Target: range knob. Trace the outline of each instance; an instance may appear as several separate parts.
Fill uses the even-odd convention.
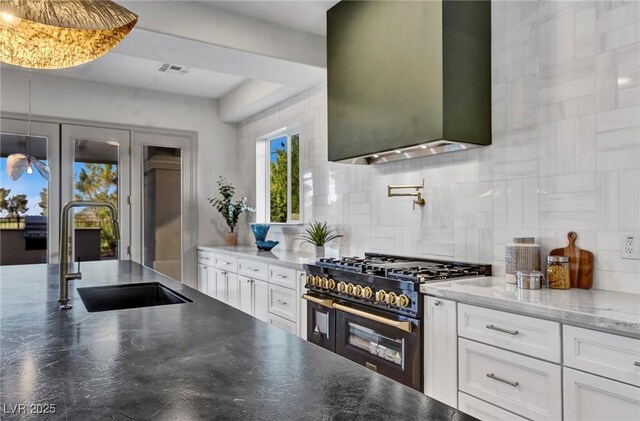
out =
[[[396,304],[401,307],[409,307],[411,303],[411,301],[407,295],[403,294],[402,294],[398,296],[396,300]]]
[[[391,305],[395,305],[396,303],[397,296],[394,292],[390,292],[387,296],[387,298],[386,302]]]
[[[386,291],[382,290],[378,290],[375,295],[376,301],[381,302],[385,302],[386,300],[387,295]]]
[[[341,281],[340,283],[339,281],[337,287],[339,292],[344,293],[345,293],[347,289],[347,285],[346,283]]]
[[[347,286],[347,294],[352,295],[353,295],[355,289],[355,285],[353,283],[349,283]]]
[[[316,281],[318,286],[322,288],[326,288],[327,286],[327,279],[325,278],[318,278]]]
[[[355,288],[354,295],[358,297],[360,297],[363,289],[361,285],[356,285]]]
[[[330,290],[334,290],[336,286],[336,283],[334,279],[330,278],[329,278],[326,283],[326,288]]]
[[[370,287],[366,287],[362,289],[361,297],[367,299],[371,299],[373,295],[373,291]]]
[[[307,278],[307,284],[313,286],[315,283],[315,276],[313,275],[308,275]]]

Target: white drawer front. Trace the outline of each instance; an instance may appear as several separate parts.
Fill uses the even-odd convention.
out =
[[[296,335],[296,323],[290,321],[275,315],[270,314],[268,320],[269,323],[292,334]]]
[[[459,410],[483,421],[525,421],[527,420],[512,413],[464,393],[460,392],[458,394]]]
[[[561,352],[560,345],[560,324],[558,323],[510,313],[462,304],[458,304],[458,335],[463,337],[554,362],[560,363]]]
[[[198,263],[207,265],[212,266],[214,265],[214,256],[213,252],[201,251],[200,249],[198,252]]]
[[[285,288],[270,284],[269,287],[269,312],[276,315],[296,323],[297,315],[297,299],[295,290]]]
[[[564,421],[636,421],[640,419],[640,388],[567,368],[563,368],[564,388]]]
[[[296,273],[295,269],[284,268],[279,266],[269,265],[269,282],[275,284],[288,288],[295,289],[296,287]]]
[[[635,385],[640,387],[640,340],[571,326],[565,325],[563,337],[564,345],[564,365]]]
[[[459,387],[461,391],[492,403],[526,418],[534,420],[560,420],[562,416],[561,389],[561,370],[559,366],[461,338],[459,342]]]
[[[237,263],[238,265],[238,273],[253,278],[260,279],[266,281],[268,280],[268,265],[263,263],[246,259],[238,259]]]
[[[225,254],[215,254],[215,266],[216,268],[224,270],[228,272],[236,273],[238,270],[237,266],[238,259],[232,256]]]

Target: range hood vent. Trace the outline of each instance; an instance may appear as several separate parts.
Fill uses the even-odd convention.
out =
[[[328,137],[328,156],[330,161],[357,164],[376,164],[473,148],[491,144],[491,3],[485,0],[471,1],[446,0],[442,1],[345,1],[335,4],[327,13]]]
[[[165,62],[160,65],[157,70],[160,72],[164,73],[171,74],[183,75],[189,73],[189,69],[188,67],[176,64],[167,63]]]

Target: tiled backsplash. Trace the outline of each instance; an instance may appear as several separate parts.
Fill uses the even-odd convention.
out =
[[[295,122],[301,127],[305,220],[325,220],[338,226],[346,237],[340,245],[342,254],[360,254],[369,251],[493,262],[497,274],[504,273],[504,245],[515,236],[536,236],[545,256],[552,248],[565,246],[568,230],[578,231],[578,246],[596,253],[596,288],[634,292],[640,292],[640,261],[620,258],[621,234],[640,231],[640,2],[505,2],[492,3],[493,49],[493,143],[490,147],[369,167],[327,163],[326,87],[309,91],[246,121],[240,127],[240,192],[247,192],[251,202],[255,200],[255,142],[259,136]],[[411,198],[387,198],[387,184],[418,184],[425,178],[426,207],[412,211]],[[299,248],[294,238],[300,227],[275,228],[268,237],[283,241],[286,248]],[[250,243],[249,228],[243,230],[243,242]]]

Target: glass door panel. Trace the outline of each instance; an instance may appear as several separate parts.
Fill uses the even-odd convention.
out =
[[[74,168],[74,200],[103,202],[113,204],[118,210],[119,202],[118,198],[119,170],[119,143],[98,141],[83,139],[75,139]],[[76,259],[84,261],[107,260],[118,259],[118,244],[116,233],[114,233],[109,210],[103,207],[84,207],[74,209],[74,231]]]
[[[155,270],[169,277],[197,288],[195,248],[197,239],[195,177],[195,144],[191,137],[148,131],[133,131],[132,136],[132,219],[138,223],[132,224],[132,248],[131,259]]]
[[[128,250],[130,243],[130,215],[128,203],[130,192],[130,175],[129,156],[130,134],[128,130],[109,129],[89,126],[62,125],[62,162],[66,163],[62,169],[62,193],[63,203],[71,200],[94,201],[113,204],[117,208],[120,231],[120,240],[116,240],[108,209],[101,207],[81,207],[72,209],[73,216],[70,233],[74,247],[69,248],[76,253],[69,259],[84,261],[129,259]]]
[[[182,246],[181,242],[182,220],[182,204],[180,199],[182,195],[182,152],[179,148],[144,145],[143,150],[144,161],[143,202],[143,250],[144,265],[176,280],[181,281],[181,262]]]
[[[0,127],[0,265],[55,263],[57,258],[54,254],[58,237],[57,232],[58,223],[57,218],[50,218],[48,214],[56,215],[59,204],[57,191],[58,161],[58,125],[43,123],[32,123],[31,136],[27,137],[27,121],[1,118]],[[50,182],[41,176],[34,164],[28,165],[24,154],[31,155],[50,167],[51,175]],[[8,166],[16,176],[21,174],[17,180],[12,180],[7,173]],[[14,154],[19,158],[11,164],[7,159]]]

